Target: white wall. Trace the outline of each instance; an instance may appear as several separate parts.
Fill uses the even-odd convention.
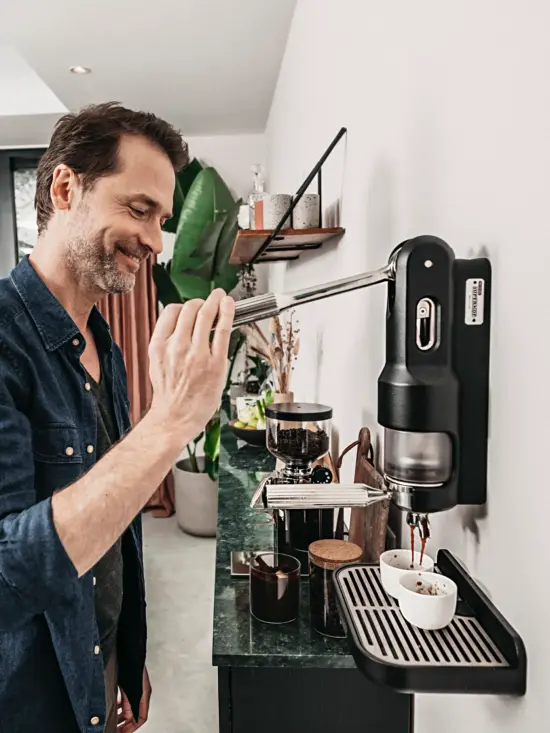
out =
[[[271,190],[293,190],[341,126],[348,126],[347,140],[340,145],[324,174],[326,204],[340,199],[341,223],[348,231],[340,244],[302,258],[297,264],[271,267],[271,286],[294,288],[384,265],[392,247],[406,238],[429,232],[448,241],[460,257],[487,251],[493,265],[493,310],[489,500],[485,516],[459,508],[434,519],[435,534],[431,549],[445,545],[461,557],[526,641],[529,660],[528,695],[520,700],[464,696],[418,696],[416,731],[421,733],[479,731],[524,733],[545,727],[550,631],[546,616],[550,593],[544,579],[548,578],[547,453],[550,442],[550,390],[546,373],[549,360],[547,281],[550,263],[550,221],[547,202],[550,163],[549,4],[543,0],[464,0],[454,3],[431,0],[376,2],[372,0],[299,0],[267,129],[268,163]],[[300,308],[302,346],[293,387],[298,400],[318,399],[334,406],[341,447],[354,440],[361,425],[376,425],[376,381],[384,360],[383,342],[385,286]],[[350,479],[354,460],[348,460],[344,479]]]

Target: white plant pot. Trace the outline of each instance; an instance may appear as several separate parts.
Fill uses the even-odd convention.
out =
[[[202,473],[195,473],[190,470],[190,462],[188,458],[178,461],[173,467],[176,516],[177,522],[181,529],[187,533],[195,536],[212,537],[216,536],[218,500],[218,483],[211,480],[207,473],[203,473],[204,467],[204,457],[196,457]]]

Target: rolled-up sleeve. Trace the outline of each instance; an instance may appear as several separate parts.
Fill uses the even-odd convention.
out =
[[[47,610],[50,605],[71,598],[78,588],[78,575],[59,538],[53,521],[51,498],[37,502],[32,445],[32,432],[28,419],[17,407],[11,394],[6,374],[0,368],[0,632],[18,628],[28,622],[30,618]]]

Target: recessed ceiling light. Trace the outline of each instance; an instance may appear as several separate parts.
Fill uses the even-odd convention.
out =
[[[91,69],[87,67],[76,65],[78,66],[74,66],[70,67],[70,72],[76,74],[82,75],[89,74],[91,73]]]

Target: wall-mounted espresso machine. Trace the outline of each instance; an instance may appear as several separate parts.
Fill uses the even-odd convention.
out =
[[[422,236],[403,242],[392,252],[387,265],[380,270],[283,295],[266,294],[236,303],[235,326],[274,316],[289,308],[383,282],[387,282],[386,361],[378,380],[378,421],[384,430],[383,471],[387,493],[362,485],[329,487],[331,477],[312,474],[307,460],[301,470],[287,470],[269,477],[257,488],[252,504],[269,510],[298,511],[344,506],[364,506],[389,496],[398,507],[407,512],[410,524],[417,521],[419,516],[451,508],[458,504],[483,504],[486,500],[488,421],[491,268],[487,258],[457,259],[448,244],[436,237]],[[292,419],[283,406],[274,406],[272,418]],[[328,416],[321,405],[320,420]]]
[[[275,548],[299,558],[307,573],[307,549],[312,541],[333,537],[334,509],[366,506],[388,498],[407,515],[407,522],[427,533],[428,515],[462,504],[482,504],[486,502],[487,466],[491,270],[487,258],[457,259],[445,241],[426,235],[404,242],[392,252],[388,264],[380,270],[286,295],[265,295],[237,303],[235,325],[275,315],[290,307],[387,281],[386,361],[378,380],[378,420],[384,431],[383,475],[377,488],[361,484],[347,485],[332,483],[332,474],[316,460],[329,451],[331,407],[301,403],[271,405],[266,412],[267,448],[285,464],[283,470],[266,477],[257,488],[250,506],[272,513],[275,529]],[[461,564],[446,550],[439,550],[436,570],[457,583],[459,602],[451,625],[439,631],[420,631],[404,620],[395,601],[383,593],[377,565],[361,564],[339,568],[333,579],[353,658],[358,668],[370,679],[404,693],[429,692],[523,695],[526,689],[526,653],[523,641]]]

